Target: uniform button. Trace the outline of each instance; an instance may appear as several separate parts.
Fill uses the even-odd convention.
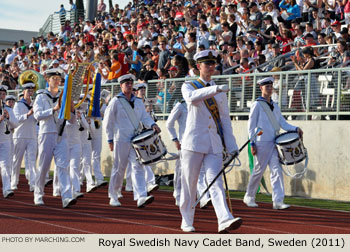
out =
[[[211,119],[211,116],[209,116],[209,119]]]
[[[210,129],[211,127],[212,126],[207,127]]]

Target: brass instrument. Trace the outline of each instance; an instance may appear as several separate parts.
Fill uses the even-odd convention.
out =
[[[25,84],[30,82],[34,83],[36,87],[35,90],[35,91],[46,88],[46,81],[43,75],[33,70],[27,70],[20,74],[19,79],[19,83],[21,86]]]

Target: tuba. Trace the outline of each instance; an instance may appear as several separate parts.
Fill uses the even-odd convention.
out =
[[[21,86],[25,84],[30,82],[34,83],[36,87],[35,90],[36,91],[40,89],[45,89],[46,87],[46,81],[43,75],[33,70],[27,70],[20,74],[19,79],[19,83]]]

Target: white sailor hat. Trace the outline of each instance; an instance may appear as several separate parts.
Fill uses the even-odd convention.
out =
[[[50,77],[53,76],[58,75],[62,77],[63,79],[63,70],[59,68],[53,68],[45,71],[46,76]]]
[[[91,96],[87,94],[87,95],[85,99],[90,101]],[[86,94],[80,94],[80,99],[83,99],[85,95]]]
[[[216,62],[218,54],[216,51],[212,50],[204,50],[199,52],[194,55],[194,61],[195,59],[197,63],[208,62]]]
[[[4,85],[0,85],[0,91],[4,91],[7,92],[8,88],[8,87]]]
[[[16,97],[13,95],[7,95],[5,99],[5,101],[12,100],[16,101]]]
[[[24,93],[22,92],[21,91],[18,95],[18,99],[19,99],[24,96]]]
[[[264,78],[258,81],[257,84],[261,86],[269,84],[273,84],[274,80],[274,78],[272,77],[268,77]]]
[[[127,75],[124,75],[118,78],[118,82],[121,84],[128,81],[135,81],[136,79],[134,75],[130,74],[125,74]]]
[[[22,85],[23,89],[35,89],[36,85],[34,83],[30,82],[26,83]]]
[[[137,90],[141,90],[139,89],[144,88],[146,89],[147,88],[147,84],[145,83],[139,83],[135,85],[134,84],[134,88]]]

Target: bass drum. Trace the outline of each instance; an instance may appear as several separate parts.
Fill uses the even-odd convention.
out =
[[[163,159],[161,158],[167,154],[167,150],[163,142],[156,132],[152,129],[148,129],[135,136],[131,139],[131,143],[136,153],[139,162],[144,165],[153,163]]]

